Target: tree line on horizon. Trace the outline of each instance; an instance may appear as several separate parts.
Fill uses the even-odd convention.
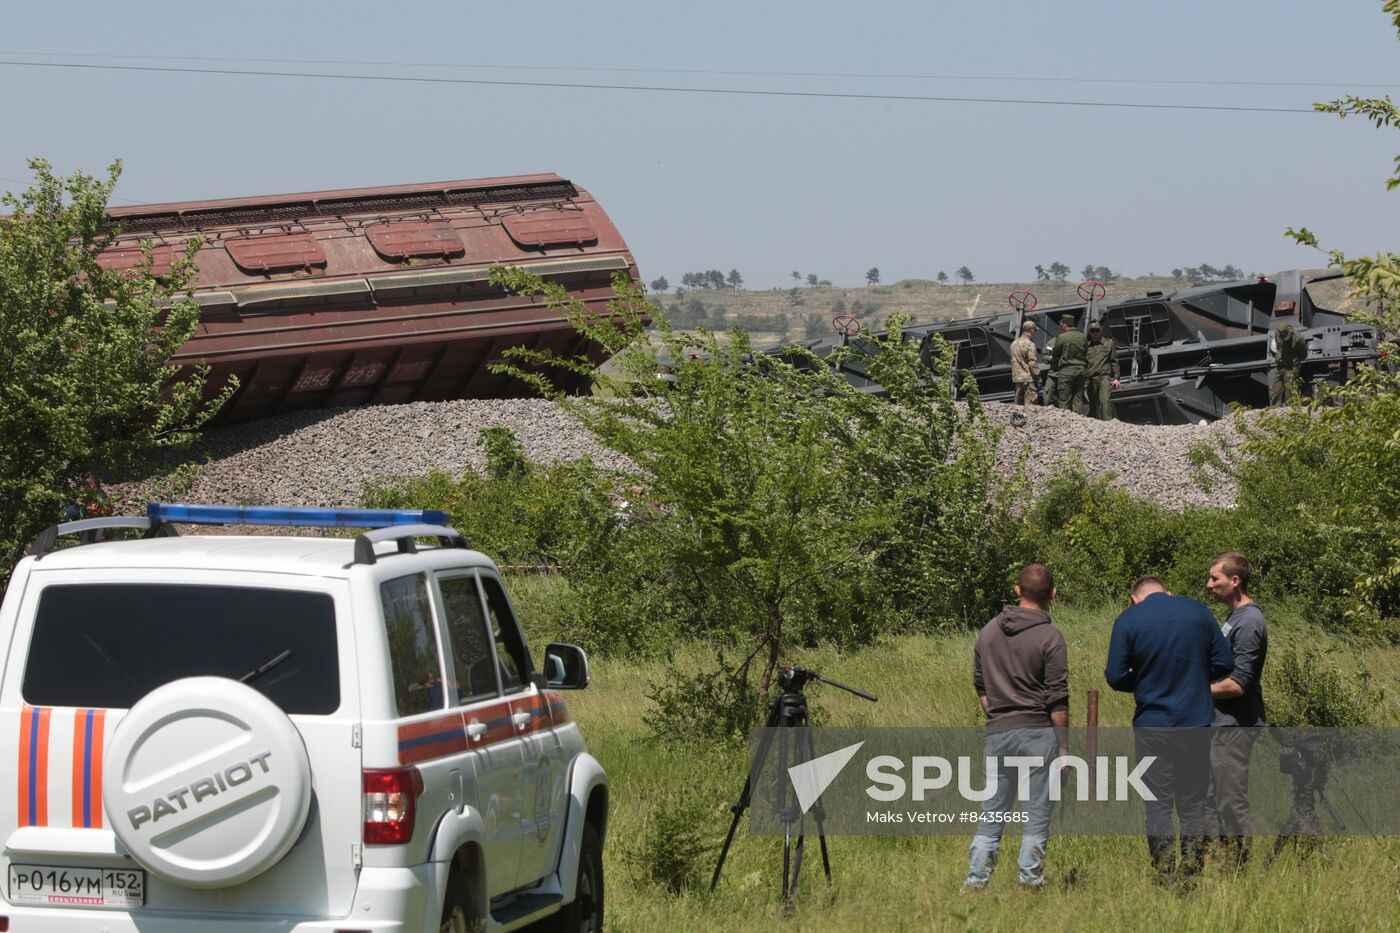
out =
[[[685,272],[675,294],[682,297],[685,289],[706,290],[743,289],[743,275],[735,268],[726,274],[716,268],[700,272]],[[1216,267],[1208,263],[1171,269],[1170,278],[1180,281],[1203,282],[1240,280],[1247,277],[1244,271],[1232,264]],[[1047,265],[1035,264],[1035,281],[1066,283],[1072,269],[1061,261],[1055,261]],[[1080,272],[1080,278],[1110,284],[1122,278],[1122,274],[1106,266],[1089,263]],[[961,285],[971,284],[977,280],[969,266],[964,265],[955,270],[954,277]],[[664,274],[650,282],[650,291],[665,294],[673,288]],[[808,273],[805,277],[807,287],[833,287],[831,280],[822,278],[815,273]],[[866,285],[878,285],[881,279],[879,268],[873,266],[865,273]],[[789,294],[794,294],[804,281],[803,274],[795,270],[790,273],[795,283]],[[935,279],[941,285],[947,285],[951,277],[940,269]]]

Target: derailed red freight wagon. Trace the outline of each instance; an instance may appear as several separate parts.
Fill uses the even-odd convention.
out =
[[[171,360],[178,365],[209,364],[211,391],[236,374],[242,386],[217,418],[227,424],[294,409],[529,394],[523,383],[490,373],[486,365],[514,345],[599,356],[560,315],[535,299],[509,295],[487,282],[494,265],[518,265],[562,286],[590,307],[602,310],[614,293],[610,278],[620,270],[637,279],[636,263],[612,222],[591,195],[555,174],[117,208],[108,213],[124,223],[124,233],[99,261],[118,269],[141,262],[141,240],[154,241],[154,271],[159,274],[196,234],[202,237],[195,296],[201,307],[199,330]]]

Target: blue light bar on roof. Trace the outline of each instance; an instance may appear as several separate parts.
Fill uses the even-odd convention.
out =
[[[446,526],[449,520],[446,512],[439,510],[411,510],[208,505],[148,503],[147,514],[152,522],[173,522],[226,525],[234,524],[321,527],[377,528],[399,525],[420,524]]]

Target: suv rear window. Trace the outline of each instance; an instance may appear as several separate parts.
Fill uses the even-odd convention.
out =
[[[216,676],[241,680],[273,661],[278,662],[246,681],[288,713],[331,714],[339,708],[339,672],[334,603],[329,593],[225,586],[146,584],[49,585],[41,594],[21,690],[29,705],[127,709],[152,690],[174,680],[195,676]]]

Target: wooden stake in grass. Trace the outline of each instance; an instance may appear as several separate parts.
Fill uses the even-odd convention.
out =
[[[1096,787],[1097,736],[1099,705],[1099,690],[1089,690],[1086,696],[1087,709],[1086,714],[1086,732],[1085,755],[1088,766],[1088,777],[1091,799]]]

